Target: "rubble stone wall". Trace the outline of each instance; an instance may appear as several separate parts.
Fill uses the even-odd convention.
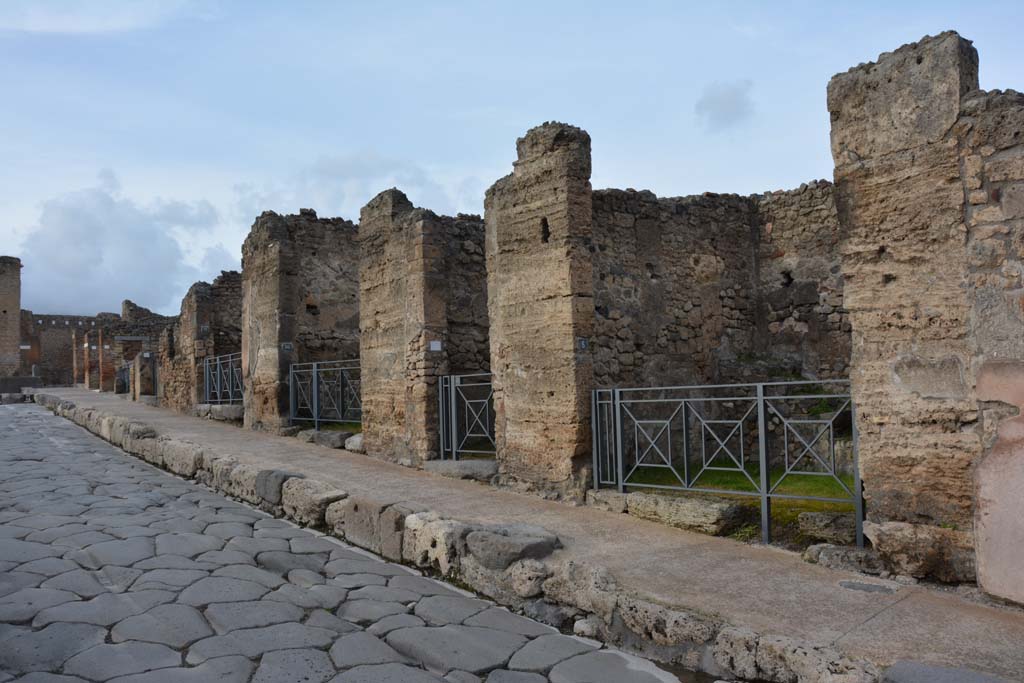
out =
[[[852,376],[860,436],[860,461],[868,507],[867,534],[888,563],[900,572],[952,581],[979,579],[983,588],[1002,597],[1024,602],[1019,580],[1024,534],[1019,492],[1024,484],[1024,448],[1020,441],[1019,412],[1024,365],[1024,290],[1021,283],[1024,257],[1024,146],[1024,98],[1016,93],[978,92],[978,55],[969,42],[952,32],[920,40],[831,79],[828,96],[837,187],[836,202],[844,234],[843,267],[853,335]]]
[[[580,128],[550,122],[533,129],[517,141],[518,156],[513,173],[497,181],[486,193],[485,210],[491,362],[499,472],[505,482],[579,499],[588,477],[590,388],[593,382],[593,366],[589,343],[594,331],[594,297],[591,253],[592,211],[590,136]]]
[[[37,314],[28,310],[22,310],[21,333],[22,345],[30,347],[22,350],[22,372],[29,375],[34,368],[45,386],[65,386],[74,384],[74,367],[79,355],[73,352],[73,334],[95,328],[97,321],[102,319],[92,316]]]
[[[18,376],[21,364],[21,315],[20,311],[21,275],[21,262],[16,257],[0,256],[0,377]]]
[[[241,274],[235,271],[224,271],[212,283],[200,282],[194,284],[183,299],[177,323],[161,334],[158,354],[159,364],[160,403],[180,412],[192,413],[194,406],[204,401],[204,358],[239,352],[241,348]]]
[[[242,359],[245,390],[245,423],[247,427],[275,431],[287,425],[289,405],[288,374],[291,363],[332,360],[355,359],[359,351],[358,252],[357,226],[341,218],[321,219],[311,209],[302,209],[298,215],[282,215],[265,211],[255,222],[243,246],[242,299]]]
[[[427,210],[415,208],[403,193],[394,188],[379,194],[362,209],[359,227],[360,253],[360,353],[364,447],[368,455],[414,464],[439,456],[438,415],[438,378],[444,374],[486,371],[489,366],[487,287],[483,248],[484,232],[482,220],[476,216],[441,217]]]

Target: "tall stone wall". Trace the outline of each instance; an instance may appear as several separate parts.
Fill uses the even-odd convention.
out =
[[[578,497],[586,483],[589,448],[589,393],[594,376],[589,343],[594,331],[594,302],[591,247],[593,201],[590,183],[590,137],[584,130],[563,124],[548,123],[531,130],[517,141],[518,158],[512,174],[496,182],[486,193],[485,212],[492,381],[494,390],[495,425],[500,473],[508,481],[570,497]]]
[[[21,315],[20,311],[21,289],[21,263],[19,259],[7,256],[0,256],[0,377],[18,376],[21,364]]]
[[[245,389],[245,425],[251,428],[277,430],[287,425],[289,405],[288,374],[291,363],[356,358],[359,352],[358,251],[356,225],[340,218],[320,219],[311,209],[302,209],[298,215],[284,216],[266,211],[256,220],[243,246],[242,299],[242,358]]]
[[[198,282],[191,287],[182,301],[180,313],[176,324],[166,329],[160,336],[157,353],[160,403],[180,412],[190,413],[197,404],[204,401],[204,360],[209,357],[239,352],[241,348],[242,289],[241,274],[235,271],[224,271],[212,283]]]
[[[1024,561],[1024,519],[1020,514],[1024,481],[1024,453],[1018,415],[1024,383],[1024,291],[1021,284],[1024,225],[1024,145],[1024,99],[1016,93],[977,92],[978,58],[973,46],[955,33],[946,33],[906,46],[832,79],[829,91],[837,207],[845,237],[843,260],[846,300],[853,331],[853,384],[860,436],[860,460],[868,507],[867,534],[889,563],[900,571],[947,580],[978,580],[986,591],[1024,602],[1018,569]]]
[[[123,300],[121,315],[100,313],[96,325],[98,345],[99,381],[101,391],[114,391],[118,388],[115,381],[117,371],[127,364],[132,362],[143,348],[152,348],[167,327],[176,324],[177,317],[157,314],[128,300]],[[121,387],[122,392],[126,391],[126,387]]]
[[[427,210],[415,208],[403,193],[393,188],[379,194],[362,209],[359,227],[360,256],[360,355],[364,446],[368,455],[415,464],[437,457],[439,450],[438,421],[438,377],[445,374],[486,371],[489,366],[487,288],[483,254],[484,231],[482,220],[476,216],[441,217]]]
[[[720,363],[746,356],[750,352],[756,293],[753,280],[756,251],[752,242],[757,214],[754,202],[743,196],[710,194],[679,198],[660,198],[647,191],[600,190],[593,193],[593,288],[596,319],[592,344],[594,359],[594,385],[599,388],[693,384],[720,381]]]
[[[73,335],[82,333],[82,331],[95,328],[97,321],[102,319],[92,316],[37,314],[28,310],[22,310],[22,346],[27,348],[22,348],[22,369],[27,374],[35,370],[45,386],[67,386],[76,383],[74,376],[74,367],[79,355],[74,352]]]
[[[840,231],[831,182],[814,180],[795,190],[770,192],[755,197],[760,231],[755,274],[758,291],[758,307],[751,348],[756,357],[796,375],[823,379],[848,377],[851,350],[849,318],[843,303],[843,284],[840,249]]]

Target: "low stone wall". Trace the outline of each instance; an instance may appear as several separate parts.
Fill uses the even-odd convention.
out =
[[[325,532],[393,560],[417,567],[462,584],[498,602],[538,620],[591,637],[660,662],[750,681],[853,683],[877,683],[883,679],[878,668],[867,661],[850,659],[835,649],[729,625],[716,616],[664,607],[621,590],[607,569],[570,560],[553,534],[532,525],[481,525],[448,518],[413,503],[376,496],[358,496],[295,472],[263,468],[205,450],[200,444],[159,435],[151,426],[94,409],[77,407],[74,403],[45,393],[35,393],[35,401],[150,464],[197,481],[268,512]]]

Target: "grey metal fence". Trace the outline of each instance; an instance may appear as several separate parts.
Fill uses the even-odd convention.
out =
[[[289,372],[290,412],[291,422],[311,422],[316,430],[322,423],[362,422],[361,398],[360,365],[358,360],[330,361],[292,364]]]
[[[204,402],[210,404],[237,404],[243,402],[243,386],[241,360],[241,352],[212,357],[204,358]]]
[[[490,373],[441,376],[439,386],[439,409],[441,452],[442,459],[458,459],[463,456],[479,457],[492,456],[496,453],[494,425],[493,392]]]
[[[814,381],[595,390],[592,396],[592,442],[594,487],[612,486],[624,491],[641,488],[716,493],[760,498],[762,537],[767,544],[771,538],[771,502],[776,499],[794,499],[853,504],[857,545],[863,546],[863,497],[857,461],[857,438],[855,417],[847,380]]]

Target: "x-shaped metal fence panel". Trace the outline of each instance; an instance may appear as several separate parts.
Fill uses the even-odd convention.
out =
[[[495,455],[496,449],[494,423],[493,390],[490,373],[461,374],[440,377],[438,397],[440,437],[440,450],[442,459],[458,459],[464,455],[479,456]]]
[[[360,423],[362,418],[361,383],[359,360],[344,360],[292,364],[289,373],[290,418],[292,423],[312,423],[314,429],[320,429],[321,423]]]
[[[238,404],[243,402],[243,385],[241,361],[241,352],[204,358],[204,402],[210,404]]]

